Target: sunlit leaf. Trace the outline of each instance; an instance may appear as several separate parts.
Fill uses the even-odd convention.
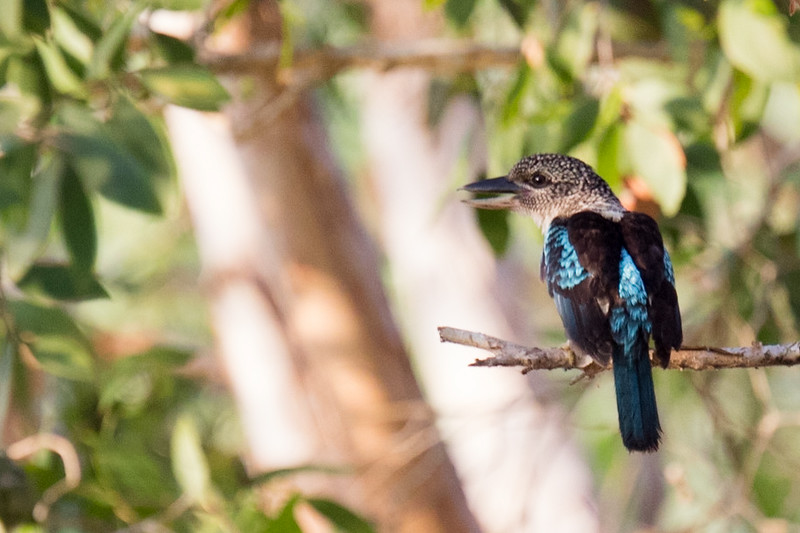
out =
[[[769,94],[769,86],[764,82],[753,79],[737,70],[733,77],[733,89],[730,100],[730,110],[729,115],[733,123],[735,139],[741,141],[757,131]]]
[[[87,73],[89,78],[99,79],[107,77],[111,71],[114,63],[121,54],[127,41],[132,26],[147,4],[143,1],[139,1],[130,6],[121,16],[117,17],[95,45],[94,52]]]
[[[71,167],[68,165],[62,178],[59,210],[62,233],[73,263],[80,270],[91,271],[94,264],[97,250],[97,238],[93,208],[80,180]]]
[[[67,265],[44,263],[33,264],[17,284],[27,292],[44,295],[58,300],[69,301],[80,301],[108,297],[107,293],[92,272]]]
[[[71,12],[59,6],[54,8],[53,13],[53,34],[55,42],[67,52],[80,61],[85,65],[91,60],[94,45],[91,37],[85,33],[80,25],[73,17]]]
[[[733,65],[759,80],[768,81],[800,79],[800,48],[790,40],[786,30],[786,22],[770,0],[726,0],[721,3],[719,10],[719,32],[721,45],[726,55]]]
[[[187,415],[183,415],[177,421],[174,427],[172,436],[171,455],[173,473],[184,493],[192,502],[202,504],[206,499],[211,488],[209,471],[207,462],[201,446],[199,433],[193,419]]]
[[[81,98],[86,95],[86,91],[81,80],[70,68],[61,52],[55,43],[42,40],[38,38],[34,40],[37,50],[46,70],[49,80],[55,88],[59,92]]]
[[[331,500],[318,498],[310,498],[305,500],[318,512],[324,516],[333,523],[337,531],[351,533],[373,533],[377,530],[366,520],[345,507]]]
[[[180,64],[161,68],[147,69],[138,72],[145,86],[150,90],[176,105],[207,111],[213,111],[218,110],[220,106],[231,98],[213,74],[206,69],[198,65],[188,64]]]
[[[599,140],[597,151],[597,162],[595,170],[613,189],[618,189],[622,183],[620,170],[623,166],[620,157],[623,141],[623,126],[616,124],[609,127]]]
[[[625,131],[625,144],[633,171],[647,183],[655,199],[659,204],[663,212],[668,216],[674,215],[678,210],[685,194],[687,180],[685,169],[686,161],[684,152],[677,138],[668,130],[649,126],[635,120],[627,124]]]
[[[272,532],[273,531],[283,533],[303,533],[294,516],[294,509],[299,500],[299,496],[293,496],[284,506],[275,518],[270,523],[268,531]]]

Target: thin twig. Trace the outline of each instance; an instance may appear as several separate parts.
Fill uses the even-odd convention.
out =
[[[439,327],[440,341],[475,347],[491,352],[493,356],[482,359],[477,359],[469,366],[499,366],[522,367],[523,374],[536,369],[579,369],[590,375],[605,370],[587,356],[577,355],[567,347],[547,348],[527,347],[481,333],[447,327]],[[800,342],[783,345],[763,345],[757,342],[748,347],[717,348],[713,347],[684,347],[672,353],[669,368],[674,369],[708,370],[730,368],[753,368],[771,366],[789,366],[800,364]]]

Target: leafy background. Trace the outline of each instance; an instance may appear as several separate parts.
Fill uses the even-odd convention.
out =
[[[2,254],[0,416],[6,447],[34,434],[61,435],[79,455],[81,483],[58,492],[66,473],[58,441],[34,445],[22,460],[1,459],[0,516],[7,530],[104,531],[147,526],[153,530],[298,531],[294,508],[310,505],[339,531],[369,531],[374,526],[332,499],[296,492],[270,509],[262,495],[292,470],[249,476],[241,458],[244,443],[226,383],[204,370],[214,340],[196,283],[201,269],[161,114],[165,104],[218,111],[231,97],[198,57],[198,44],[150,30],[147,15],[159,9],[209,13],[203,1],[102,2],[9,0],[0,19],[0,250]],[[464,94],[481,106],[488,148],[487,174],[501,175],[523,154],[554,151],[570,153],[592,164],[630,206],[657,216],[675,264],[687,344],[720,345],[796,342],[800,316],[800,26],[787,3],[762,0],[611,2],[539,2],[530,0],[419,0],[429,12],[445,18],[440,37],[522,49],[518,66],[436,77],[429,87],[430,122],[435,125],[446,103]],[[633,476],[615,433],[590,429],[615,424],[602,386],[567,386],[572,376],[549,376],[572,419],[610,529],[633,530],[644,522],[667,531],[790,531],[800,525],[799,370],[781,369],[695,373],[656,372],[657,389],[668,446],[663,459],[663,500],[655,516],[641,518],[644,476]],[[369,44],[368,5],[351,1],[283,0],[284,61],[294,50]],[[322,80],[313,90],[354,198],[365,211],[364,152],[358,145],[360,106],[352,72]],[[541,238],[529,222],[500,213],[476,213],[477,221],[500,260],[537,272]],[[564,341],[557,319],[538,316],[526,321],[548,344]],[[213,12],[212,32],[247,6],[238,0]],[[532,308],[549,309],[541,293]],[[469,176],[455,175],[453,190]]]

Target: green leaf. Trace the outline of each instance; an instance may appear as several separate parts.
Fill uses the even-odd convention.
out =
[[[507,96],[504,101],[500,114],[502,124],[507,126],[520,115],[523,100],[527,89],[532,80],[532,72],[529,66],[524,62],[520,64],[517,70],[516,76]]]
[[[305,500],[317,511],[333,523],[338,531],[345,533],[375,533],[376,529],[366,520],[345,507],[333,501],[327,499],[313,498]]]
[[[532,7],[536,0],[498,0],[499,3],[519,28],[524,28],[527,22],[528,17]]]
[[[88,65],[92,57],[94,46],[93,39],[84,30],[80,23],[73,18],[72,13],[61,6],[58,6],[53,9],[53,37],[56,43],[75,58],[81,61],[82,65]]]
[[[599,102],[594,99],[588,99],[576,104],[564,123],[561,144],[558,151],[565,153],[587,139],[595,126],[598,117],[600,106]]]
[[[62,231],[65,242],[74,266],[79,270],[90,272],[95,262],[97,249],[97,235],[93,207],[79,178],[71,167],[67,164],[61,184],[60,207],[59,211]]]
[[[499,257],[503,256],[507,250],[510,240],[510,229],[508,221],[508,211],[504,210],[493,210],[477,209],[476,214],[479,226],[484,236],[490,245],[495,255]]]
[[[68,157],[70,164],[82,181],[87,189],[98,191],[108,199],[140,211],[153,214],[161,214],[161,207],[155,191],[152,177],[143,167],[135,157],[104,134],[102,130],[88,134],[61,132],[55,137],[55,145]]]
[[[762,116],[765,108],[770,91],[769,85],[763,82],[755,80],[739,71],[735,71],[733,77],[733,89],[730,100],[730,109],[729,114],[734,126],[735,140],[741,141],[757,131]]]
[[[150,118],[132,101],[122,95],[114,104],[111,116],[104,125],[103,130],[114,142],[136,158],[137,162],[143,167],[148,174],[150,180],[154,182],[154,190],[159,191],[159,185],[165,184],[173,175],[173,166],[169,149],[169,143],[161,131],[156,128]]]
[[[44,35],[50,25],[50,16],[46,0],[23,0],[23,23],[24,27],[27,32],[39,35]]]
[[[190,63],[195,61],[195,50],[186,42],[171,36],[156,32],[152,32],[152,36],[156,47],[164,59],[170,64],[181,63]]]
[[[54,42],[50,41],[45,41],[39,38],[33,39],[39,55],[43,63],[50,82],[57,91],[79,98],[84,98],[86,95],[86,91],[82,81],[70,68],[60,50]]]
[[[465,26],[476,5],[476,0],[447,0],[445,6],[445,12],[447,19],[454,23],[456,26],[461,27]]]
[[[95,45],[94,52],[90,62],[87,74],[90,79],[100,79],[108,77],[115,63],[122,54],[133,24],[146,6],[146,2],[140,1],[135,3],[125,11],[123,15],[117,18],[105,32]]]
[[[719,9],[719,35],[722,48],[732,64],[753,77],[766,82],[779,80],[794,81],[800,80],[800,48],[791,41],[787,33],[785,18],[779,14],[771,0],[724,0]]]
[[[11,392],[14,385],[14,361],[17,355],[16,352],[15,343],[6,335],[2,342],[2,349],[0,352],[0,427],[5,427],[6,417],[11,397]]]
[[[221,105],[229,100],[230,96],[218,81],[215,76],[206,69],[198,65],[186,64],[158,68],[139,71],[143,84],[151,91],[163,97],[168,101],[176,105],[206,111],[217,111]]]
[[[177,421],[172,432],[171,461],[174,475],[184,493],[192,503],[203,504],[207,499],[211,490],[209,468],[201,446],[200,436],[194,421],[190,416],[184,414]]]
[[[31,178],[37,157],[37,145],[23,140],[17,137],[9,137],[0,142],[0,195],[0,211],[12,206],[27,205],[30,198],[32,187]]]
[[[20,300],[9,300],[8,305],[21,338],[30,346],[34,356],[44,369],[51,374],[79,381],[88,381],[94,379],[94,361],[89,342],[72,320],[62,309],[47,307]]]
[[[27,292],[44,295],[58,300],[69,301],[78,301],[102,298],[107,298],[108,294],[96,278],[91,272],[74,268],[68,265],[35,263],[27,272],[17,284]]]
[[[16,277],[24,271],[36,257],[40,255],[45,246],[50,233],[51,223],[57,210],[60,181],[65,165],[62,159],[51,154],[45,154],[39,161],[39,165],[31,179],[31,191],[30,200],[25,213],[25,227],[21,234],[15,236],[6,243],[8,250],[8,266],[11,277]]]
[[[593,54],[599,18],[599,6],[594,3],[587,3],[575,8],[569,13],[566,24],[560,33],[554,50],[547,57],[560,73],[566,73],[570,79],[578,79],[582,76],[591,59]]]
[[[303,533],[294,516],[294,509],[299,500],[299,496],[296,495],[289,499],[279,513],[270,523],[267,533]]]
[[[23,4],[22,0],[5,0],[2,4],[2,16],[0,16],[0,36],[9,41],[14,41],[23,35]]]
[[[655,199],[659,204],[663,212],[668,216],[674,215],[678,210],[685,194],[686,186],[685,155],[676,137],[667,129],[651,127],[635,120],[627,124],[625,131],[625,143],[633,171],[647,183]]]
[[[278,469],[261,473],[251,478],[249,483],[253,486],[270,482],[270,481],[284,477],[307,472],[320,473],[335,475],[342,475],[352,473],[350,469],[335,466],[317,465],[312,464],[286,468]]]
[[[620,169],[623,166],[620,160],[620,154],[623,141],[623,127],[619,124],[615,124],[608,128],[599,141],[597,149],[597,159],[596,172],[614,189],[618,189],[622,184]]]

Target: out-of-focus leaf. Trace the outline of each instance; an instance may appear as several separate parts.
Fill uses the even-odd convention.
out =
[[[104,375],[98,403],[98,407],[102,410],[109,410],[117,404],[124,404],[127,411],[136,411],[145,405],[152,395],[158,380],[170,375],[172,371],[188,362],[192,356],[191,352],[167,347],[155,347],[143,353],[126,357],[113,365]]]
[[[340,467],[321,465],[315,465],[305,465],[274,470],[261,473],[255,476],[250,479],[250,484],[255,485],[267,483],[273,480],[292,475],[310,472],[321,473],[335,475],[342,475],[352,473],[351,470]]]
[[[23,30],[22,16],[23,10],[23,0],[4,0],[2,7],[3,14],[0,18],[0,36],[9,41],[14,41],[24,33]]]
[[[109,199],[134,209],[148,213],[161,214],[161,207],[156,194],[152,178],[135,158],[126,150],[119,146],[100,131],[87,135],[68,132],[61,132],[55,140],[55,144],[69,159],[71,165],[88,189],[96,190]]]
[[[507,125],[519,116],[523,99],[526,89],[532,78],[532,72],[529,66],[525,63],[521,63],[517,70],[516,78],[505,100],[500,113],[502,123]]]
[[[156,182],[156,190],[158,184],[165,182],[172,176],[173,171],[168,150],[168,141],[164,138],[163,134],[156,129],[148,116],[138,108],[134,102],[124,97],[120,97],[115,103],[112,111],[112,115],[104,125],[103,131],[121,147],[125,148],[127,152],[134,156],[138,162],[147,172],[151,180]]]
[[[599,141],[597,151],[597,159],[596,172],[614,189],[618,189],[622,182],[620,169],[625,165],[620,161],[620,157],[623,141],[623,126],[616,124],[608,128]]]
[[[270,523],[268,530],[268,532],[283,533],[303,533],[294,516],[294,509],[299,500],[299,496],[293,496],[284,506],[279,513]]]
[[[37,50],[47,72],[49,81],[57,91],[79,98],[85,97],[86,93],[84,86],[80,78],[72,71],[55,43],[51,41],[47,41],[38,38],[34,39]]]
[[[122,16],[118,17],[104,33],[95,46],[87,74],[90,79],[101,79],[108,76],[123,50],[132,26],[135,21],[146,6],[146,2],[138,1],[128,8]]]
[[[59,212],[63,236],[73,264],[78,270],[91,271],[95,261],[97,249],[97,237],[93,207],[79,178],[68,164],[61,181],[60,208]]]
[[[19,204],[28,204],[31,192],[31,179],[37,155],[37,145],[23,140],[17,137],[9,137],[0,142],[0,194],[0,210]]]
[[[729,115],[734,124],[735,139],[740,142],[756,131],[765,107],[769,93],[769,85],[753,79],[739,71],[735,71],[733,78],[733,89],[730,101],[730,111]]]
[[[25,227],[21,234],[17,235],[6,244],[8,251],[8,269],[12,277],[20,275],[41,252],[45,246],[50,230],[53,217],[57,211],[60,180],[64,169],[64,162],[58,157],[51,154],[44,154],[31,180],[32,189],[29,204],[26,211]]]
[[[20,97],[14,102],[15,112],[18,116],[18,120],[10,124],[0,124],[0,131],[6,130],[12,133],[19,127],[20,123],[31,122],[35,125],[45,122],[47,117],[45,116],[52,102],[51,86],[48,80],[42,63],[36,51],[32,50],[30,54],[19,56],[13,56],[9,58],[6,69],[6,82],[20,90]]]
[[[174,37],[153,31],[152,35],[154,42],[162,57],[170,64],[183,63],[189,63],[195,61],[195,51],[190,45],[183,41]]]
[[[87,65],[91,59],[93,52],[94,45],[91,37],[87,35],[73,18],[70,11],[65,10],[60,6],[53,8],[53,37],[56,43],[66,51],[85,65]]]
[[[494,210],[476,209],[476,214],[479,226],[484,236],[487,240],[496,256],[503,256],[507,250],[510,240],[510,230],[508,220],[508,211],[504,210]]]
[[[61,309],[43,306],[20,300],[9,300],[8,305],[22,339],[30,346],[34,356],[46,371],[55,375],[75,380],[86,381],[94,379],[94,362],[89,342],[70,317]]]
[[[11,396],[11,392],[14,384],[14,361],[16,354],[15,343],[6,336],[2,341],[2,349],[0,349],[0,427],[5,427],[6,417]]]
[[[651,127],[635,120],[627,124],[625,131],[625,144],[633,171],[648,184],[655,200],[659,203],[663,212],[668,216],[674,215],[678,210],[685,194],[687,180],[685,169],[686,161],[684,152],[678,140],[669,130]]]
[[[349,533],[375,533],[376,529],[366,520],[345,507],[333,501],[327,499],[313,498],[305,500],[318,512],[324,516],[333,523],[337,531]]]
[[[569,79],[576,79],[581,77],[593,55],[599,18],[599,6],[594,3],[579,4],[569,13],[567,21],[563,29],[560,33],[555,48],[547,55],[552,64],[559,73],[566,74]]]
[[[27,292],[42,294],[58,300],[69,301],[77,301],[101,298],[107,298],[108,294],[93,274],[88,271],[74,268],[68,265],[54,264],[34,264],[27,272],[18,283],[21,288]]]
[[[50,16],[46,0],[23,0],[22,4],[23,8],[22,14],[23,16],[23,24],[26,31],[38,35],[42,35],[46,32],[50,25]]]
[[[208,3],[204,0],[151,0],[148,7],[155,9],[162,9],[176,11],[192,11],[204,8]]]
[[[207,462],[201,446],[199,433],[192,418],[187,415],[183,415],[177,421],[173,430],[172,438],[171,457],[174,476],[185,494],[193,503],[201,504],[206,501],[211,489],[209,470]]]
[[[207,111],[214,111],[231,98],[227,92],[213,75],[208,70],[201,66],[192,64],[181,64],[161,68],[147,69],[139,71],[143,84],[151,91],[163,97],[169,102],[180,106]]]
[[[786,29],[786,22],[770,0],[725,0],[720,5],[718,18],[720,41],[725,54],[733,65],[755,78],[766,82],[779,80],[796,81],[800,78],[800,48],[789,39]]]
[[[558,151],[565,153],[569,151],[577,145],[587,139],[594,127],[599,113],[599,102],[594,99],[589,99],[576,103],[572,111],[564,122],[562,139]]]
[[[445,13],[448,19],[449,20],[459,27],[465,26],[476,5],[476,0],[447,0],[445,4]]]
[[[499,3],[512,19],[519,28],[524,28],[527,22],[529,14],[536,0],[498,0]]]

